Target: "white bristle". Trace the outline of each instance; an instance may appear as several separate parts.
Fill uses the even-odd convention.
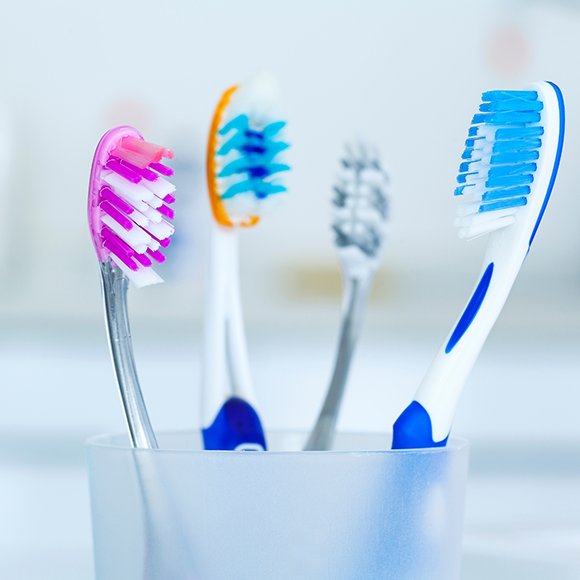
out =
[[[463,203],[457,207],[457,216],[462,217],[477,214],[479,210],[480,205],[481,205],[479,201],[475,202],[467,202]]]
[[[104,212],[100,220],[112,230],[124,241],[139,253],[144,253],[149,246],[154,240],[148,235],[146,231],[139,227],[134,227],[128,231],[126,230],[112,218]]]
[[[163,200],[157,196],[155,194],[152,198],[147,201],[148,205],[153,208],[157,208],[163,205]]]
[[[461,228],[458,233],[458,237],[472,239],[481,235],[486,234],[491,232],[513,224],[516,220],[516,215],[511,215],[509,216],[477,224],[473,224],[468,227]]]
[[[518,208],[511,208],[502,210],[486,212],[480,212],[473,215],[462,217],[458,217],[454,222],[454,227],[468,227],[471,225],[477,226],[477,225],[486,223],[508,216],[516,214]]]
[[[162,215],[160,212],[153,208],[150,207],[144,212],[144,216],[154,223],[160,223],[162,219]]]
[[[123,194],[124,199],[136,201],[146,201],[152,198],[153,194],[147,187],[143,187],[141,184],[150,182],[143,180],[138,184],[131,183],[119,175],[113,172],[103,172],[102,180],[111,185],[117,194]]]
[[[224,115],[223,124],[236,117],[241,114],[245,114],[249,117],[253,117],[270,119],[281,118],[279,107],[280,92],[276,78],[268,72],[263,71],[248,81],[244,83],[232,94]]]
[[[130,217],[135,223],[144,228],[146,228],[149,222],[149,219],[140,211],[136,209],[133,209],[135,210],[131,213]],[[144,208],[147,209],[149,208]]]
[[[156,238],[162,240],[172,235],[174,231],[174,227],[163,219],[158,223],[149,222],[150,223],[147,229]]]
[[[142,182],[145,187],[150,192],[159,198],[163,199],[167,195],[172,193],[176,190],[175,186],[160,176],[159,176],[157,180],[151,182],[144,180]],[[149,202],[151,195],[145,200]]]
[[[116,256],[111,251],[111,258],[115,263],[131,281],[134,285],[138,288],[153,284],[162,283],[163,279],[150,267],[145,267],[141,265],[138,265],[138,270],[134,271],[129,268]]]

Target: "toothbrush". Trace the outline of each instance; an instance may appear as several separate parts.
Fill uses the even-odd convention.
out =
[[[127,307],[127,292],[129,279],[137,288],[163,281],[152,268],[153,262],[162,263],[165,259],[160,249],[168,246],[174,227],[164,218],[173,219],[174,211],[167,205],[174,202],[174,187],[162,177],[174,174],[170,168],[160,163],[162,158],[173,158],[172,151],[144,141],[142,135],[130,126],[122,126],[107,132],[98,144],[92,166],[89,188],[88,209],[88,221],[100,268],[105,315],[110,348],[132,446],[139,448],[159,448],[147,412],[139,384],[133,354]]]
[[[282,131],[285,125],[277,113],[278,92],[275,80],[263,72],[247,83],[231,88],[224,93],[214,114],[208,142],[207,175],[210,200],[214,219],[211,223],[209,263],[206,296],[202,390],[202,435],[205,449],[240,450],[245,449],[266,450],[266,443],[260,419],[254,408],[255,398],[249,367],[241,304],[238,257],[238,228],[254,226],[269,206],[277,205],[286,189],[277,174],[290,168],[280,160],[280,153],[289,146],[283,140]]]
[[[376,149],[358,143],[358,150],[349,144],[346,148],[347,155],[341,160],[342,169],[338,184],[334,186],[335,195],[332,201],[334,207],[332,228],[336,234],[335,243],[342,268],[343,291],[341,331],[335,365],[327,395],[314,428],[305,446],[304,450],[326,450],[332,447],[336,423],[348,376],[350,365],[363,320],[364,311],[370,289],[379,265],[384,248],[388,215],[388,203],[386,194],[389,178],[382,169]]]
[[[470,239],[490,232],[486,255],[478,283],[463,313],[438,353],[416,393],[415,398],[394,423],[393,449],[445,446],[461,391],[485,341],[503,306],[536,234],[554,186],[563,147],[565,119],[563,96],[559,88],[553,82],[536,82],[521,91],[492,91],[483,93],[479,113],[474,116],[462,158],[455,195],[472,194],[472,200],[459,206],[455,225],[459,227],[459,237]]]

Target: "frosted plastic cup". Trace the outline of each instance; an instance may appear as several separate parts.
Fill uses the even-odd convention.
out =
[[[468,444],[465,440],[451,439],[446,448],[390,451],[390,436],[362,434],[337,434],[334,451],[301,452],[306,433],[268,432],[269,451],[202,451],[199,431],[159,434],[160,450],[131,449],[127,436],[98,436],[87,441],[91,496],[96,580],[385,580],[456,580],[459,575],[464,500],[468,466]]]

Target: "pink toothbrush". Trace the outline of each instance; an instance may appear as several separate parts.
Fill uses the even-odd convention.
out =
[[[98,144],[93,162],[89,186],[88,213],[89,226],[100,266],[105,315],[109,341],[116,377],[133,447],[154,448],[158,447],[149,419],[139,384],[133,354],[127,307],[127,292],[129,279],[137,288],[164,281],[151,269],[154,262],[160,263],[166,260],[160,249],[168,247],[174,228],[166,219],[174,218],[174,212],[167,204],[173,204],[175,187],[161,176],[171,176],[174,171],[159,162],[163,157],[171,159],[174,155],[172,151],[144,141],[142,135],[130,126],[122,126],[107,132]]]

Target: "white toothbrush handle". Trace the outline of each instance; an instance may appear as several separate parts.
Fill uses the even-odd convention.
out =
[[[489,249],[475,290],[469,303],[431,365],[417,391],[415,398],[427,411],[431,419],[433,441],[438,442],[444,440],[448,436],[456,409],[465,383],[491,330],[495,323],[505,303],[525,257],[522,253],[502,253],[496,256],[494,239],[507,234],[501,230],[490,236]],[[492,273],[483,299],[469,324],[461,335],[461,322],[468,313],[470,303],[475,307],[476,294],[492,264]],[[453,346],[453,339],[459,338]]]
[[[133,447],[158,449],[158,445],[147,412],[138,380],[133,353],[127,306],[127,298],[128,280],[120,268],[114,266],[109,262],[100,262],[100,266],[105,317],[111,353],[117,382]]]
[[[202,427],[210,426],[226,398],[232,395],[242,398],[252,405],[255,398],[250,374],[243,320],[239,282],[238,247],[238,234],[235,228],[219,225],[212,220],[210,227],[210,249],[207,276],[204,326],[204,340],[202,382]],[[228,377],[231,384],[231,393],[225,388]]]
[[[222,232],[221,227],[212,220],[210,224],[210,234],[206,278],[204,319],[201,402],[201,427],[207,427],[212,423],[224,400],[225,396],[224,386],[226,377],[225,373],[226,313],[228,278],[228,251],[227,236],[230,232]]]
[[[228,234],[228,250],[229,258],[227,299],[226,352],[227,365],[233,395],[243,399],[252,405],[255,405],[255,394],[251,377],[244,325],[240,286],[238,236],[234,230],[233,235]]]
[[[369,270],[369,275],[364,277],[345,277],[344,284],[341,331],[335,365],[330,385],[323,405],[314,428],[303,450],[327,450],[331,448],[334,437],[336,424],[347,380],[354,349],[361,329],[365,307],[368,295],[375,272]]]

